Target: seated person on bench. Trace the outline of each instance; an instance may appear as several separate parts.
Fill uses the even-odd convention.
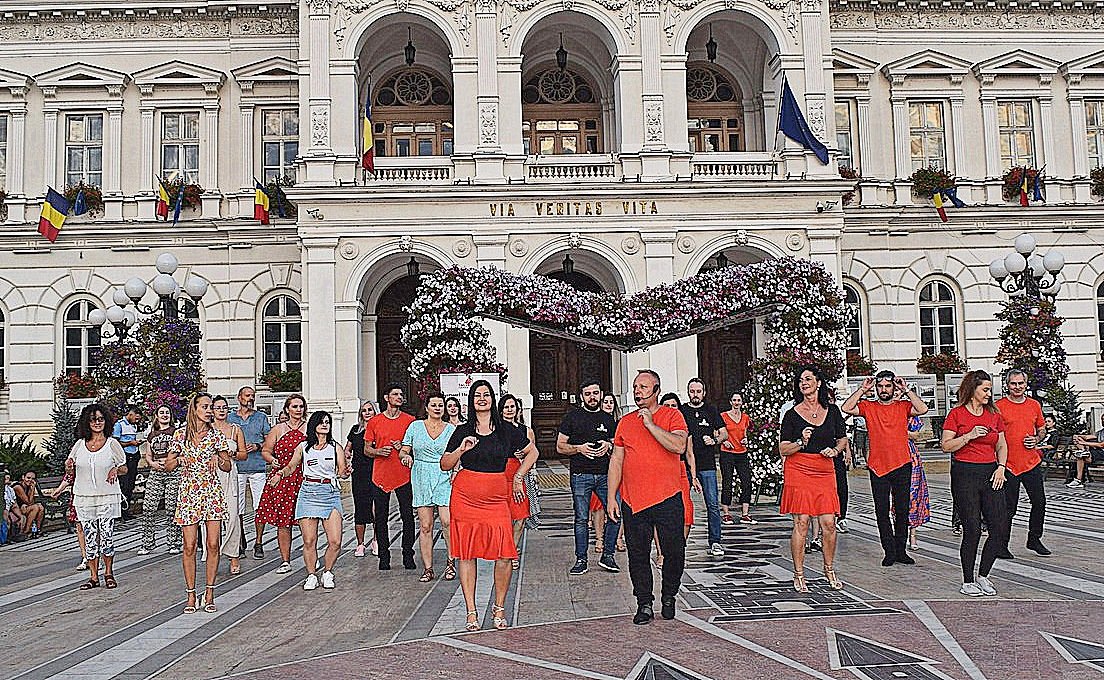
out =
[[[3,518],[9,527],[8,536],[9,541],[18,533],[23,524],[24,516],[20,511],[18,505],[15,490],[11,482],[11,476],[9,472],[4,472],[4,486],[3,491],[4,495]]]
[[[1087,467],[1091,465],[1104,464],[1104,427],[1096,432],[1093,436],[1081,435],[1074,435],[1074,443],[1079,447],[1073,454],[1075,459],[1076,473],[1074,478],[1065,485],[1070,488],[1079,488],[1084,486],[1086,471]],[[1100,423],[1104,426],[1104,415]]]
[[[28,470],[23,476],[20,483],[14,486],[19,510],[24,515],[20,533],[26,533],[30,530],[30,538],[36,538],[41,532],[41,526],[45,513],[45,507],[35,499],[39,496],[35,471]]]

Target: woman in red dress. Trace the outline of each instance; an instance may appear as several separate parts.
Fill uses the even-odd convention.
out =
[[[519,500],[514,500],[511,494],[508,500],[515,544],[520,549],[520,542],[526,521],[531,515],[528,486],[523,480],[523,497]],[[499,401],[499,409],[503,420],[526,431],[529,441],[535,445],[535,436],[532,430],[525,424],[520,400],[512,394],[504,394]],[[524,450],[520,449],[507,460],[505,474],[510,481],[520,468]],[[512,568],[516,570],[520,567],[519,559],[513,559]]]
[[[804,574],[804,546],[811,516],[818,518],[823,534],[824,575],[833,589],[841,589],[844,585],[836,576],[833,566],[836,544],[835,516],[840,510],[833,460],[846,445],[845,423],[839,408],[830,402],[828,387],[817,367],[809,366],[799,369],[794,379],[794,406],[784,414],[781,424],[779,451],[784,458],[783,479],[784,483],[780,506],[780,513],[792,515],[794,524],[790,542],[794,571],[794,588],[799,592],[808,592]]]
[[[256,520],[260,525],[271,524],[277,527],[278,544],[283,564],[277,569],[277,573],[287,573],[291,571],[290,560],[292,527],[295,523],[294,510],[299,490],[303,480],[301,468],[297,467],[289,474],[285,475],[283,470],[289,463],[296,448],[306,440],[306,401],[302,395],[294,394],[285,399],[283,412],[287,417],[286,422],[280,422],[270,431],[262,445],[262,457],[274,467],[256,510]]]
[[[459,462],[463,466],[454,478],[450,500],[451,521],[449,548],[458,565],[459,577],[467,609],[467,629],[473,631],[481,628],[475,600],[476,582],[476,559],[495,560],[493,623],[498,630],[508,626],[504,605],[512,574],[512,561],[518,557],[512,533],[509,497],[520,503],[524,495],[523,478],[536,462],[538,454],[525,429],[504,421],[495,404],[494,390],[486,380],[478,380],[471,386],[468,399],[468,420],[457,427],[439,464],[443,470],[453,470]],[[512,479],[505,477],[507,461],[519,451],[525,451],[525,456]]]

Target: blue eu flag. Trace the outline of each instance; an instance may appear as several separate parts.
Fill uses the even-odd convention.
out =
[[[829,160],[828,151],[824,144],[817,139],[809,127],[785,78],[783,80],[782,97],[780,105],[778,129],[787,137],[801,145],[804,149],[812,151],[823,164],[827,164]]]
[[[88,211],[87,203],[84,191],[82,190],[77,193],[74,201],[72,210],[74,215],[82,215]]]

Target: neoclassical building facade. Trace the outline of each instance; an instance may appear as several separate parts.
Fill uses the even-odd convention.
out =
[[[1104,163],[1104,20],[1083,2],[864,2],[805,0],[314,0],[301,2],[78,3],[12,7],[0,16],[0,184],[5,192],[6,223],[0,238],[1,431],[46,432],[55,375],[90,369],[101,334],[86,318],[132,275],[150,279],[156,255],[168,251],[213,285],[192,315],[200,326],[210,388],[228,393],[269,370],[302,369],[308,402],[349,416],[384,383],[405,377],[406,355],[398,336],[420,272],[455,265],[551,275],[584,289],[623,295],[715,267],[779,257],[813,258],[839,277],[856,312],[848,342],[879,365],[910,374],[920,353],[954,348],[975,367],[995,368],[998,302],[1006,295],[993,285],[986,267],[1025,231],[1067,258],[1058,300],[1074,382],[1088,404],[1101,401],[1102,212],[1091,190],[1090,172]],[[763,338],[753,322],[678,340],[632,355],[609,353],[488,321],[512,391],[522,397],[543,440],[549,438],[582,376],[597,376],[624,397],[637,367],[656,367],[672,389],[701,374],[717,396],[739,387]],[[44,191],[80,182],[102,189],[104,214],[70,218],[54,245],[35,233]],[[942,224],[928,201],[913,196],[907,177],[932,164],[958,177],[958,195],[967,203]],[[792,88],[813,132],[829,146],[829,165],[776,133],[782,79]],[[176,226],[155,219],[155,177],[180,177],[205,189]],[[1002,175],[1012,166],[1044,167],[1046,202],[1022,207],[1002,196]],[[263,226],[253,219],[254,185],[280,178],[295,182],[285,190],[297,213]],[[370,107],[375,173],[362,170],[364,114]]]

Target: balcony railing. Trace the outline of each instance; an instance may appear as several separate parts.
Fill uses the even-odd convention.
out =
[[[450,156],[406,156],[404,157],[388,157],[376,158],[374,163],[375,173],[364,172],[364,180],[367,185],[382,184],[444,184],[451,183],[453,178],[453,163]]]
[[[597,182],[618,180],[620,176],[620,164],[610,155],[559,155],[555,156],[530,156],[526,162],[526,181],[555,183],[566,182]]]
[[[732,153],[701,153],[693,155],[692,164],[692,172],[695,180],[726,179],[775,179],[779,174],[779,161],[768,152],[734,152]]]

